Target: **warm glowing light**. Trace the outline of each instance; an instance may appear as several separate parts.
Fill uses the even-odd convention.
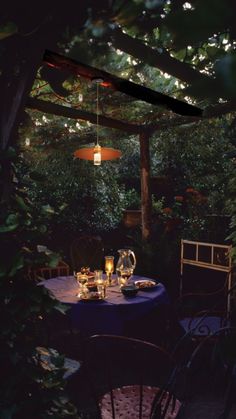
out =
[[[100,146],[97,144],[94,148],[93,157],[94,165],[101,165],[101,146]]]
[[[97,120],[96,123],[96,132],[97,130],[96,141],[95,146],[92,148],[84,147],[75,151],[74,153],[74,157],[86,160],[92,160],[95,166],[97,166],[101,165],[101,161],[106,160],[111,160],[119,158],[121,154],[120,150],[118,150],[111,148],[105,147],[101,147],[99,144],[99,137],[98,133],[99,123],[99,99],[98,90],[99,84],[103,84],[104,86],[109,85],[105,83],[110,83],[109,81],[105,81],[100,78],[97,78],[93,80],[97,83],[97,97],[96,104],[97,102],[96,111]],[[91,124],[87,120],[87,124]]]
[[[113,273],[114,269],[114,257],[112,256],[105,256],[105,272],[107,273],[111,273],[109,274]]]

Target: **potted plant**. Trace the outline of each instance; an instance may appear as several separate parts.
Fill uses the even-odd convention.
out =
[[[123,224],[128,228],[133,228],[141,224],[141,210],[140,205],[141,207],[141,201],[140,196],[136,190],[134,189],[130,189],[126,194],[126,208],[123,212]]]

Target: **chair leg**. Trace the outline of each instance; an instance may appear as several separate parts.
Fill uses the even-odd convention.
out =
[[[232,408],[234,400],[235,400],[235,394],[236,384],[235,379],[236,379],[235,375],[236,371],[236,365],[232,373],[233,375],[230,382],[227,390],[224,408],[224,411],[220,414],[219,419],[226,419],[228,418]]]

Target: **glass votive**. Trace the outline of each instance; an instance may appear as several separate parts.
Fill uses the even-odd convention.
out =
[[[103,280],[103,271],[101,270],[96,270],[94,271],[95,277],[94,279],[96,283],[98,281],[100,280]]]
[[[111,277],[113,272],[114,272],[114,256],[105,256],[105,270],[107,277],[108,285],[110,286],[112,283]]]

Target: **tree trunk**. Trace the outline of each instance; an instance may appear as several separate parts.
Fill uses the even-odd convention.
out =
[[[12,177],[10,160],[7,156],[7,151],[10,146],[16,146],[18,128],[22,118],[26,100],[30,91],[39,65],[42,59],[43,51],[42,44],[42,36],[38,33],[33,36],[27,37],[22,37],[19,35],[15,35],[8,38],[3,43],[3,47],[4,51],[2,55],[0,86],[1,97],[0,126],[0,149],[5,158],[3,166],[0,189],[0,202],[6,202],[11,192],[11,181]]]

